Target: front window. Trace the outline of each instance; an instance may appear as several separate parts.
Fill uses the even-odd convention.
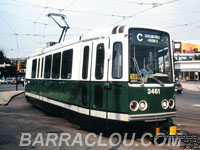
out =
[[[129,32],[129,64],[130,82],[133,83],[168,83],[172,82],[172,75],[170,52],[169,40],[169,36],[167,33],[153,30],[141,29],[130,29]]]

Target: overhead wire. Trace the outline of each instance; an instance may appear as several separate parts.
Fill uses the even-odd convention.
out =
[[[160,3],[148,3],[140,2],[136,2],[124,0],[117,0],[117,1],[125,3],[133,4],[138,5],[158,5]]]
[[[113,24],[114,25],[120,23],[121,23],[126,20],[134,17],[140,14],[142,14],[146,12],[161,6],[176,2],[177,1],[179,0],[172,0],[164,3],[158,3],[155,5],[154,5],[151,7],[143,10],[135,13],[131,15],[127,16],[126,16],[121,20]]]
[[[5,18],[0,15],[0,18],[2,18],[2,20],[6,23],[10,30],[14,33],[15,37],[17,50],[19,50],[19,44],[18,39],[18,35],[12,27],[7,21]]]
[[[67,9],[76,3],[78,0],[75,0],[73,1],[65,7],[64,6],[63,10]]]
[[[84,11],[76,10],[72,10],[64,8],[61,8],[63,9],[48,6],[44,6],[40,5],[27,2],[26,2],[19,0],[10,0],[12,1],[21,2],[32,6],[42,8],[55,10],[59,12],[66,11],[66,12],[81,13],[89,14],[94,15],[100,15],[104,16],[117,17],[124,18],[125,16],[114,14],[108,14],[104,13],[92,12]]]
[[[142,5],[151,5],[151,7],[140,11],[135,13],[131,15],[125,15],[109,14],[96,12],[75,10],[71,10],[68,8],[78,1],[79,0],[75,0],[73,1],[65,7],[61,9],[59,8],[49,7],[47,3],[48,3],[48,0],[45,1],[47,1],[45,6],[40,5],[20,0],[10,0],[13,1],[21,3],[21,5],[25,6],[29,6],[37,8],[42,8],[43,10],[43,11],[39,18],[40,20],[41,15],[48,9],[57,10],[55,11],[62,12],[66,12],[81,13],[95,15],[99,15],[112,17],[116,17],[123,18],[117,23],[120,23],[128,19],[133,18],[151,10],[158,7],[172,3],[173,3],[179,0],[173,0],[163,3],[150,3],[136,2],[125,0],[117,0],[117,1],[131,4]],[[34,21],[18,16],[12,15],[13,17],[29,22],[34,24],[32,25],[41,24],[39,25],[44,25],[44,33],[46,36],[44,37],[50,36],[50,34],[46,34],[46,27],[50,25],[55,26],[55,25],[48,23],[43,23],[38,21],[38,19],[37,19]],[[164,27],[167,28],[167,29],[179,27],[184,27],[195,24],[195,23],[191,22],[193,23],[188,23]],[[34,30],[34,34],[26,33],[28,34],[20,34],[20,36],[37,36]],[[78,30],[78,28],[81,30],[90,30],[92,29],[87,29],[76,27]],[[39,37],[43,37],[42,34],[40,35],[38,35]],[[159,14],[157,15],[161,15],[163,14]],[[1,9],[0,12],[2,12]],[[9,3],[8,5],[10,5]],[[18,6],[20,6],[19,4]],[[166,13],[165,15],[167,15]]]
[[[46,25],[48,24],[41,22],[35,22],[31,20],[21,17],[8,13],[1,10],[0,11],[2,13],[8,15],[21,20],[31,23],[34,23],[42,25]],[[47,25],[50,25],[54,26],[56,25],[50,24]]]
[[[170,28],[185,27],[191,25],[195,25],[200,24],[200,19],[197,20],[193,22],[185,23],[177,25],[171,26],[167,26],[163,28],[171,29]],[[199,23],[198,24],[198,22],[199,22]]]
[[[39,17],[39,19],[38,17],[35,21],[39,20],[40,19],[42,15],[44,15],[45,12],[47,8],[45,8],[44,7],[43,11]],[[46,7],[48,6],[48,0],[46,0]],[[46,24],[44,28],[46,28],[49,23],[47,23],[47,26]],[[34,25],[34,34],[35,32],[35,23]],[[44,35],[43,38],[44,42],[45,41],[45,37]],[[45,31],[44,34],[45,35]]]
[[[56,27],[56,25],[48,23],[41,22],[37,21],[36,22],[25,18],[21,17],[8,13],[1,10],[0,9],[0,13],[2,13],[8,15],[17,19],[25,21],[33,24],[37,24],[47,26],[48,25]],[[85,28],[82,28],[74,26],[72,27],[75,29],[88,31],[92,29]]]

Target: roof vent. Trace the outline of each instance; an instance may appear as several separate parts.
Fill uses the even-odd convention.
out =
[[[117,28],[120,26],[117,26],[113,28],[112,33],[112,34],[116,34],[117,30]]]
[[[124,31],[125,25],[121,26],[120,25],[119,32],[119,33],[123,33]]]
[[[46,48],[50,47],[58,43],[56,42],[47,42],[46,44]]]

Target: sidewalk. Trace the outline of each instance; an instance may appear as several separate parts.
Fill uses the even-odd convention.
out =
[[[200,92],[200,82],[196,81],[181,81],[182,87],[183,85],[183,91],[185,89],[193,91]]]
[[[5,92],[0,92],[0,105],[7,105],[12,99],[13,98],[18,95],[24,93],[24,91],[7,91]]]

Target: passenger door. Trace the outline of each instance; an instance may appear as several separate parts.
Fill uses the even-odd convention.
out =
[[[90,114],[90,95],[91,84],[90,83],[91,79],[91,75],[92,57],[92,41],[87,41],[89,42],[83,42],[81,46],[80,68],[80,73],[79,77],[80,81],[80,86],[81,90],[80,97],[80,102],[79,113],[88,117]],[[85,117],[82,116],[80,119],[81,122],[87,122]]]
[[[108,60],[106,54],[107,56],[108,46],[108,39],[99,39],[101,40],[97,40],[93,41],[93,48],[92,59],[91,78],[91,94],[90,111],[90,115],[93,117],[101,118],[106,119],[107,117],[107,100],[108,102],[107,96],[108,96],[107,86],[108,80],[107,82],[108,76],[107,77],[108,69]]]

